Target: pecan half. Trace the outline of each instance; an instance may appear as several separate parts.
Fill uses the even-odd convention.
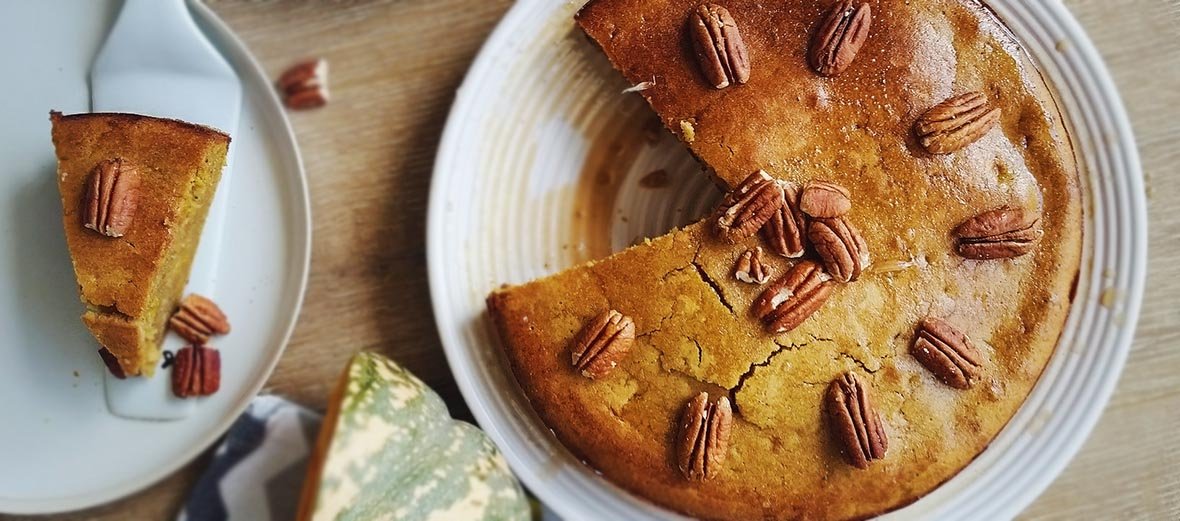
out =
[[[962,222],[953,232],[957,251],[961,257],[980,260],[1017,257],[1031,252],[1043,235],[1039,212],[1028,212],[1021,208],[1005,206],[982,213]]]
[[[1000,109],[991,107],[985,95],[980,92],[969,92],[948,99],[926,111],[915,123],[915,131],[922,146],[931,154],[948,154],[964,148],[986,134],[1000,120]]]
[[[138,205],[140,180],[137,169],[130,163],[120,158],[102,160],[93,170],[87,183],[82,216],[84,227],[109,237],[122,237],[129,228]]]
[[[780,179],[778,183],[783,189],[784,200],[782,205],[762,227],[762,235],[773,253],[790,258],[797,258],[803,255],[805,248],[806,215],[800,210],[800,189],[798,184]]]
[[[770,267],[765,266],[762,262],[762,257],[763,251],[761,247],[757,247],[752,250],[748,249],[740,255],[735,266],[734,277],[739,281],[752,284],[763,284],[767,282],[771,275]]]
[[[842,282],[854,282],[869,263],[869,256],[866,244],[856,228],[841,217],[829,219],[815,219],[810,222],[808,230],[808,239],[813,244],[825,267],[835,280]]]
[[[974,347],[966,335],[944,320],[934,317],[926,317],[919,322],[917,331],[910,353],[940,380],[949,386],[960,389],[968,389],[980,375],[983,359],[981,355]]]
[[[689,19],[689,30],[692,43],[700,66],[706,80],[717,89],[722,89],[734,84],[743,84],[748,81],[751,69],[747,49],[735,21],[726,8],[715,4],[706,3],[696,7]]]
[[[785,202],[783,187],[763,171],[759,170],[749,176],[722,199],[717,211],[716,230],[724,240],[733,243],[751,236],[755,233],[776,214]]]
[[[852,0],[844,0],[836,3],[827,11],[821,20],[811,41],[808,53],[809,64],[819,75],[827,77],[834,76],[845,70],[852,62],[867,38],[871,22],[871,10],[868,3],[861,3],[858,7]]]
[[[126,379],[126,374],[117,358],[107,349],[104,347],[99,349],[99,354],[111,374],[118,379]]]
[[[807,215],[814,218],[833,218],[845,215],[851,208],[850,194],[847,189],[833,183],[822,181],[809,182],[803,189],[799,201],[799,209]]]
[[[169,327],[191,343],[198,344],[205,344],[213,334],[223,335],[229,333],[231,329],[226,316],[214,302],[207,298],[197,294],[190,294],[181,301],[179,308],[169,321]]]
[[[722,395],[713,405],[708,402],[708,392],[702,392],[686,404],[682,417],[677,438],[676,457],[678,466],[688,480],[701,481],[715,477],[722,466],[726,457],[732,421],[732,411],[728,398]]]
[[[320,107],[326,104],[329,100],[327,75],[328,71],[327,61],[321,58],[315,58],[300,62],[287,69],[276,82],[276,86],[282,95],[285,104],[292,109],[299,110]]]
[[[826,397],[826,405],[832,436],[851,465],[864,470],[873,460],[884,458],[887,448],[888,440],[879,415],[872,403],[867,387],[862,384],[853,372],[848,372],[830,383]]]
[[[181,348],[176,355],[172,368],[172,388],[173,394],[180,398],[211,395],[219,389],[221,364],[219,352],[215,349],[200,345],[195,345]]]
[[[635,341],[635,327],[632,319],[613,309],[601,313],[585,325],[572,342],[571,353],[572,364],[582,375],[592,379],[600,378],[608,374],[629,351]]]
[[[766,288],[754,302],[751,307],[752,312],[762,321],[766,330],[771,333],[780,333],[792,330],[813,314],[829,297],[833,288],[830,277],[817,262],[809,260],[803,260],[794,265],[785,275]]]

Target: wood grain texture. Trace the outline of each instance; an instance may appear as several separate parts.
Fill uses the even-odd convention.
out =
[[[402,0],[331,2],[215,0],[210,5],[239,34],[273,78],[301,56],[322,56],[330,60],[332,101],[326,108],[291,115],[310,180],[315,228],[310,282],[304,308],[291,342],[266,389],[321,410],[337,373],[353,352],[376,350],[402,363],[440,393],[459,417],[470,418],[443,357],[430,309],[425,262],[425,214],[433,157],[454,92],[482,42],[510,4],[509,0]],[[1034,520],[1118,519],[1180,519],[1180,446],[1174,440],[1180,425],[1180,305],[1180,177],[1174,173],[1180,157],[1180,16],[1176,4],[1157,0],[1065,0],[1102,53],[1117,82],[1135,128],[1149,188],[1150,211],[1149,282],[1135,345],[1114,397],[1090,439],[1068,468],[1020,518]],[[99,508],[52,518],[65,520],[172,519],[206,460],[202,457],[173,476],[136,495]]]

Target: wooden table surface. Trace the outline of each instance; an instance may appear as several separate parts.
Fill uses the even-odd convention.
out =
[[[332,382],[351,354],[362,349],[382,352],[406,366],[439,392],[458,417],[470,418],[444,359],[430,310],[425,257],[425,215],[434,154],[454,93],[481,44],[511,3],[506,0],[386,0],[331,2],[211,0],[212,8],[238,33],[272,77],[300,56],[325,56],[330,62],[333,100],[325,109],[291,114],[310,182],[314,221],[312,268],[304,308],[290,344],[266,389],[322,410]],[[1138,139],[1150,201],[1149,281],[1135,344],[1115,395],[1085,447],[1053,485],[1022,515],[1022,519],[1180,519],[1180,298],[1180,145],[1180,4],[1159,0],[1066,0],[1102,53],[1120,89]],[[173,519],[185,495],[207,460],[203,456],[162,482],[121,501],[55,519]]]

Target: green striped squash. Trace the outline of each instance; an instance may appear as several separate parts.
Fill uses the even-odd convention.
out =
[[[310,464],[301,499],[298,519],[303,520],[524,520],[530,518],[529,502],[498,450],[482,431],[470,424],[452,419],[440,397],[416,377],[387,358],[371,353],[359,353],[353,358],[336,387]]]

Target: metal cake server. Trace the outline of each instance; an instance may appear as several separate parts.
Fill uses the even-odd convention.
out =
[[[212,127],[232,135],[237,131],[243,86],[233,69],[194,22],[185,0],[126,0],[90,71],[91,107],[94,112],[126,112],[177,119]],[[189,416],[197,401],[176,399],[171,393],[169,369],[157,369],[155,377],[120,380],[108,374],[104,377],[107,407],[115,415],[132,419],[175,420]],[[195,292],[216,299],[216,270],[225,218],[225,212],[234,148],[231,141],[229,156],[205,224],[185,293]],[[183,340],[169,332],[162,349],[175,352],[183,345]]]

